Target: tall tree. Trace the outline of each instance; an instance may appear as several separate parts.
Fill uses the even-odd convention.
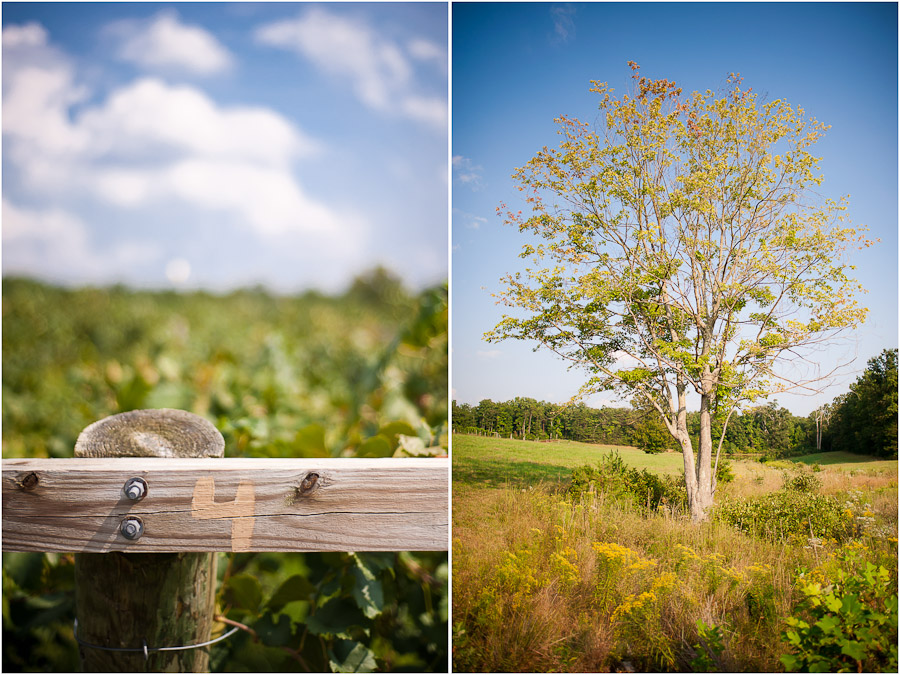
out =
[[[777,366],[786,356],[795,364],[805,349],[863,321],[866,311],[853,299],[860,286],[848,277],[843,255],[850,247],[872,243],[844,222],[845,200],[820,199],[814,191],[823,181],[811,149],[827,127],[781,99],[763,103],[732,74],[726,91],[685,94],[671,81],[646,79],[632,62],[633,96],[614,97],[606,83],[593,82],[592,90],[601,96],[598,129],[565,115],[557,120],[562,141],[557,149],[544,148],[513,174],[532,213],[507,211],[507,222],[544,240],[524,247],[522,255],[535,263],[524,272],[506,276],[499,300],[507,306],[525,310],[525,316],[507,316],[486,336],[490,341],[511,338],[535,341],[589,371],[583,394],[612,388],[655,409],[681,450],[692,519],[704,520],[714,498],[712,416],[727,417],[740,402],[809,383],[812,376],[788,376]],[[696,454],[686,426],[688,391],[699,395],[700,433]]]
[[[892,458],[897,457],[898,371],[898,349],[885,349],[879,356],[869,360],[867,368],[850,388],[850,392],[836,399],[833,404],[834,410],[832,422],[828,432],[832,440],[832,449]]]

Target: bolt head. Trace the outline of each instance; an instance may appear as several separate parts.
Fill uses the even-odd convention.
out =
[[[135,502],[143,499],[147,492],[147,484],[145,480],[138,477],[128,479],[123,488],[124,495]]]
[[[124,519],[121,524],[120,529],[121,534],[127,539],[132,540],[137,540],[143,534],[143,525],[141,519],[139,518],[131,516]]]

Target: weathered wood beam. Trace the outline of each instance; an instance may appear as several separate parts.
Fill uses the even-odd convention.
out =
[[[8,551],[92,552],[347,551],[447,550],[448,544],[448,490],[449,460],[441,458],[378,459],[346,458],[330,459],[132,458],[17,459],[2,461],[2,549]],[[123,488],[132,477],[146,481],[146,493],[139,501],[130,500]],[[143,532],[133,541],[123,534],[123,523],[129,518],[138,519]]]

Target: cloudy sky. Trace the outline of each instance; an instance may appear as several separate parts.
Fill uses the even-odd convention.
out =
[[[67,284],[124,282],[135,286],[228,288],[259,283],[284,291],[312,287],[338,291],[359,273],[382,263],[416,288],[447,277],[448,110],[447,5],[439,3],[170,3],[4,3],[2,9],[2,210],[3,274],[21,274]]]
[[[533,236],[503,225],[495,210],[503,202],[514,211],[526,207],[510,176],[545,146],[556,147],[560,141],[554,119],[564,113],[591,124],[598,116],[598,97],[589,91],[590,80],[608,81],[618,95],[627,90],[632,72],[626,62],[637,61],[645,78],[673,80],[687,92],[723,87],[730,72],[740,72],[745,86],[769,100],[783,98],[831,127],[814,149],[824,175],[823,196],[834,198],[849,194],[851,222],[871,228],[868,235],[881,243],[852,257],[858,278],[869,291],[860,301],[871,310],[865,326],[814,356],[823,374],[839,363],[849,363],[832,385],[817,397],[786,395],[773,398],[796,414],[805,414],[847,390],[872,357],[898,344],[897,3],[675,3],[459,3],[453,6],[452,252],[453,318],[453,394],[457,401],[475,404],[482,399],[507,400],[521,395],[562,404],[575,394],[587,377],[550,353],[531,351],[534,345],[516,341],[488,344],[482,338],[504,315],[491,294],[501,290],[500,278],[527,265],[517,256]],[[609,396],[593,396],[587,403],[597,406],[617,403]]]

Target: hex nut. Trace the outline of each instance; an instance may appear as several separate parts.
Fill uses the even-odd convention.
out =
[[[146,496],[148,489],[146,481],[143,478],[135,477],[128,480],[123,487],[123,492],[127,498],[133,501],[139,501]]]
[[[129,516],[123,520],[120,527],[120,532],[124,538],[134,541],[141,537],[143,530],[143,524],[140,518],[135,516]]]

